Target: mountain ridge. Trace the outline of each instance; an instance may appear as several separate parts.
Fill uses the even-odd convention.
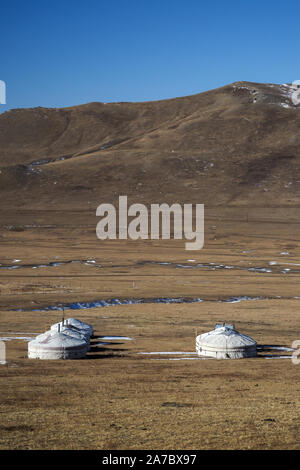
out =
[[[260,84],[249,82],[236,82],[223,87],[188,96],[164,100],[140,102],[99,103],[95,102],[64,108],[27,108],[11,110],[0,115],[0,182],[5,203],[15,208],[17,197],[20,207],[39,208],[59,204],[63,207],[71,207],[75,204],[81,207],[93,206],[106,200],[114,202],[120,194],[126,194],[137,202],[164,200],[163,201],[199,202],[213,205],[261,203],[298,204],[300,195],[297,174],[299,168],[300,152],[299,129],[300,119],[299,108],[292,102],[293,85]]]

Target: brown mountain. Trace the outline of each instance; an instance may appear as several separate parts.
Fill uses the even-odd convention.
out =
[[[238,82],[221,88],[196,95],[160,101],[137,103],[94,103],[62,109],[37,108],[12,110],[0,115],[0,158],[1,208],[5,209],[21,207],[36,209],[41,208],[82,209],[93,208],[102,202],[116,202],[119,194],[126,194],[132,202],[182,202],[204,203],[211,206],[225,204],[263,206],[296,205],[300,203],[300,140],[299,136],[300,110],[292,103],[291,95],[294,90],[292,86]]]

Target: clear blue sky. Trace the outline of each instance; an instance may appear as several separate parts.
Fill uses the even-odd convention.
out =
[[[58,0],[12,0],[1,3],[1,25],[0,32],[1,46],[0,79],[7,83],[7,106],[0,105],[0,112],[11,108],[41,106],[57,107],[68,106],[93,101],[138,101],[153,100],[192,94],[240,80],[282,83],[300,79],[299,40],[300,2],[267,1],[193,0]]]

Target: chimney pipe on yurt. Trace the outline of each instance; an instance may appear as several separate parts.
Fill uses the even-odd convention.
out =
[[[62,326],[64,326],[64,307],[65,306],[61,305],[63,313],[62,314]]]

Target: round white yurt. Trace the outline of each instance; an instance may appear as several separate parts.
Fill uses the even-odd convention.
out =
[[[28,358],[45,359],[77,359],[84,358],[87,352],[88,346],[85,340],[72,337],[61,332],[47,332],[28,343]]]
[[[79,331],[86,336],[90,337],[93,336],[93,327],[90,325],[79,320],[75,318],[68,318],[70,319],[63,320],[60,322],[55,324],[50,328],[57,331],[58,330],[58,326],[63,327],[71,327]]]
[[[257,343],[251,338],[236,331],[233,325],[223,324],[217,324],[215,329],[207,333],[196,336],[196,352],[201,356],[207,356],[219,359],[234,359],[252,357],[257,356]]]

